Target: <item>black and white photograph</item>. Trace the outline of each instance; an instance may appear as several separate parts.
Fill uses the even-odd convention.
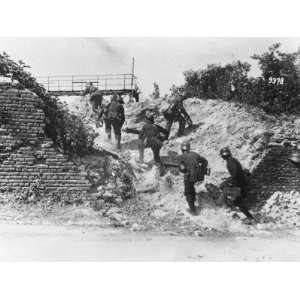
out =
[[[298,280],[300,256],[300,55],[299,6],[296,1],[174,0],[109,0],[63,1],[10,0],[1,2],[0,39],[0,298],[7,300],[48,300],[59,299],[83,300],[236,299],[298,299]]]
[[[0,261],[295,261],[300,260],[300,38],[151,37],[1,37],[0,42],[0,127]]]

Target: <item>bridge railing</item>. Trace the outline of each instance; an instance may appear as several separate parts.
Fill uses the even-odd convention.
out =
[[[66,91],[71,92],[79,92],[85,90],[86,84],[91,82],[100,90],[134,90],[137,86],[137,81],[136,77],[132,74],[105,74],[103,75],[91,75],[57,76],[45,76],[37,78],[38,82],[42,84],[49,92],[62,92]]]

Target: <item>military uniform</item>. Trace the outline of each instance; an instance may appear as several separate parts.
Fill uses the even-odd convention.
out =
[[[118,101],[114,100],[110,104],[108,108],[107,116],[108,124],[111,131],[111,127],[112,125],[117,141],[117,148],[120,149],[121,145],[121,129],[125,121],[125,114],[123,105]]]
[[[253,219],[253,217],[248,210],[246,206],[245,200],[247,195],[247,187],[246,178],[242,167],[239,161],[235,158],[230,156],[226,160],[226,166],[229,173],[231,177],[230,178],[230,182],[231,186],[235,187],[239,187],[241,192],[241,195],[235,198],[233,202],[233,204],[239,208],[249,219]]]
[[[184,107],[182,99],[178,99],[173,103],[169,106],[169,107],[164,113],[165,118],[167,119],[167,123],[166,128],[169,132],[170,133],[172,126],[174,122],[178,122],[179,123],[179,127],[177,135],[181,137],[184,133],[185,126],[186,122],[192,123],[190,116],[189,116]]]
[[[103,99],[103,95],[102,94],[95,86],[91,85],[90,85],[88,86],[87,86],[82,95],[84,96],[89,94],[90,96],[89,100],[91,104],[92,108],[92,110],[94,113],[96,117],[96,121],[98,121],[100,118],[102,113],[101,112],[101,107]],[[100,112],[99,110],[100,108]]]
[[[143,161],[144,159],[144,151],[145,147],[150,147],[153,153],[155,163],[160,163],[160,157],[159,153],[161,148],[163,144],[160,135],[161,131],[158,126],[157,126],[149,121],[142,127],[142,129],[139,135],[139,144],[140,160]]]
[[[96,119],[99,120],[101,116],[102,112],[101,113],[102,107],[103,96],[102,93],[98,90],[96,90],[96,91],[92,93],[89,100],[92,106],[92,109],[96,116]]]
[[[206,159],[198,154],[194,152],[184,152],[179,158],[179,162],[184,165],[184,193],[188,204],[192,212],[194,213],[196,212],[195,207],[196,193],[194,185],[196,182],[203,181],[206,173],[207,175],[207,169],[208,163]]]

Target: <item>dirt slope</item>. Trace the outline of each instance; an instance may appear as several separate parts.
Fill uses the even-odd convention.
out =
[[[127,226],[135,231],[147,229],[159,231],[187,232],[201,234],[205,231],[215,230],[224,232],[243,233],[249,233],[249,226],[243,223],[244,217],[238,212],[233,212],[223,207],[217,207],[212,199],[212,191],[207,191],[206,184],[218,185],[224,177],[228,177],[225,164],[219,156],[219,150],[225,146],[229,146],[234,156],[240,160],[243,166],[251,171],[259,162],[265,151],[266,145],[270,140],[270,136],[277,137],[283,133],[282,128],[292,127],[289,120],[278,120],[274,117],[268,116],[258,109],[251,108],[219,100],[212,100],[188,99],[183,104],[192,118],[194,125],[193,129],[188,131],[184,137],[176,138],[177,124],[173,127],[170,140],[162,147],[161,156],[167,156],[170,151],[180,153],[180,146],[183,141],[191,141],[192,149],[208,159],[211,170],[211,176],[205,178],[205,182],[197,188],[199,203],[201,207],[201,214],[195,217],[190,215],[186,210],[187,206],[183,193],[182,175],[172,170],[168,170],[164,176],[160,177],[156,167],[151,167],[153,157],[150,149],[146,149],[144,165],[138,164],[137,136],[124,133],[122,138],[123,144],[122,156],[130,163],[136,176],[135,185],[138,191],[149,191],[138,193],[138,197],[130,200],[120,208],[112,208],[108,215],[122,226]],[[125,126],[130,127],[141,128],[142,124],[140,116],[144,109],[149,108],[155,112],[157,123],[164,126],[165,122],[160,113],[169,104],[161,100],[149,101],[125,105],[126,119]],[[99,128],[96,143],[111,150],[115,150],[114,140],[108,141],[103,128]],[[93,123],[93,119],[89,117],[89,110],[86,110],[85,102],[80,102],[72,101],[72,107],[83,115],[87,116],[87,121]],[[257,230],[263,230],[273,227],[266,224],[259,224]]]

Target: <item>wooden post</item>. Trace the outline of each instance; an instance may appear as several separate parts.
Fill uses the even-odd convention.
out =
[[[48,88],[48,92],[50,88],[49,86],[50,84],[50,80],[49,75],[47,79],[48,83],[47,81]]]
[[[72,82],[72,93],[73,91],[73,85],[74,79],[72,74],[72,80],[71,78]]]
[[[129,101],[131,102],[133,95],[133,86],[134,72],[134,65],[135,61],[133,56],[132,62],[132,66],[131,79],[131,92]]]

